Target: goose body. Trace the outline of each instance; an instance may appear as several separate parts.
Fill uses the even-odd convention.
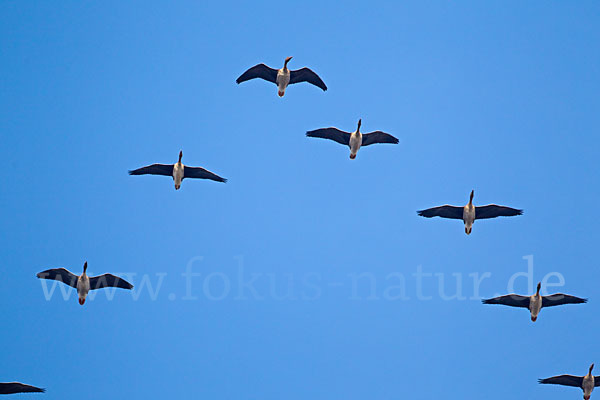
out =
[[[438,217],[463,220],[465,227],[465,232],[467,235],[471,234],[474,221],[480,219],[484,219],[495,218],[501,216],[514,216],[523,214],[523,210],[516,209],[504,206],[500,206],[495,204],[491,204],[484,206],[479,206],[475,207],[473,204],[474,191],[471,191],[469,203],[463,207],[445,205],[428,209],[417,211],[418,215],[428,218]]]
[[[86,272],[87,270],[87,262],[85,262],[83,268],[83,273],[78,276],[63,268],[50,269],[37,274],[38,278],[43,279],[56,280],[66,284],[76,289],[78,294],[79,305],[83,305],[90,290],[92,290],[109,287],[113,287],[127,289],[132,289],[133,285],[123,279],[111,274],[106,274],[94,277],[89,277]]]
[[[45,392],[45,389],[29,385],[24,384],[17,382],[9,382],[7,383],[0,383],[0,394],[5,394],[28,393],[40,393]]]
[[[177,190],[179,190],[181,186],[182,181],[184,178],[184,174],[185,168],[181,161],[181,158],[182,154],[180,151],[180,156],[178,161],[173,167],[173,178],[176,191]]]
[[[579,304],[586,303],[587,299],[577,297],[561,293],[544,296],[540,295],[541,283],[538,283],[536,293],[530,296],[524,296],[515,294],[511,294],[483,300],[481,301],[485,304],[497,304],[515,307],[527,308],[530,312],[532,322],[536,321],[542,308],[557,306],[567,304]]]
[[[540,384],[553,384],[565,386],[578,387],[583,390],[583,396],[584,400],[589,400],[595,387],[600,386],[600,376],[593,376],[592,371],[595,364],[591,364],[588,373],[584,376],[562,375],[552,377],[538,380]]]
[[[207,179],[224,183],[228,180],[200,167],[193,167],[187,166],[182,163],[182,151],[180,151],[177,163],[169,165],[167,164],[154,164],[129,171],[129,175],[144,175],[148,174],[153,175],[158,175],[171,176],[174,182],[175,190],[179,190],[183,179],[188,178]]]
[[[591,368],[590,371],[586,376],[584,376],[582,383],[582,388],[584,393],[583,395],[585,400],[589,400],[591,396],[592,391],[593,391],[595,386],[597,386],[596,383],[596,377],[594,377],[591,373]]]
[[[290,75],[291,75],[290,71],[287,67],[287,64],[292,57],[288,57],[285,62],[284,67],[278,70],[276,79],[276,83],[278,87],[278,96],[282,98],[285,94],[285,91],[290,82]]]
[[[85,300],[90,290],[90,280],[86,273],[87,265],[87,261],[84,265],[84,272],[77,278],[77,282],[76,287],[79,299],[79,304],[82,305],[85,303]]]
[[[472,230],[472,227],[476,217],[476,210],[473,204],[472,203],[473,193],[472,191],[471,198],[468,204],[464,206],[463,211],[463,220],[465,227],[465,232],[466,234],[470,234]]]
[[[353,132],[345,132],[333,127],[319,129],[307,132],[305,136],[310,137],[328,139],[344,145],[348,146],[350,150],[350,159],[355,159],[358,151],[361,147],[379,143],[385,143],[398,144],[399,140],[391,135],[380,131],[376,131],[364,134],[360,133],[361,119],[359,119],[357,129]]]
[[[281,98],[285,95],[285,91],[288,85],[302,82],[306,82],[316,86],[326,91],[327,87],[320,77],[310,69],[305,67],[298,70],[289,70],[287,66],[292,57],[286,57],[283,68],[279,69],[273,69],[264,64],[258,64],[244,72],[236,81],[237,84],[253,79],[259,78],[276,84],[278,89],[278,94]]]
[[[350,159],[355,159],[358,151],[360,148],[362,144],[362,134],[360,131],[360,122],[357,130],[351,133],[349,141],[350,153]]]
[[[529,308],[531,321],[534,322],[536,321],[540,312],[542,308],[542,297],[539,293],[539,289],[540,285],[539,283],[537,293],[529,297]]]

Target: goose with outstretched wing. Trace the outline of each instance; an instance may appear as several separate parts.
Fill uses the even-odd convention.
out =
[[[291,70],[286,66],[293,57],[287,57],[284,62],[284,67],[278,70],[271,68],[262,63],[250,68],[237,78],[236,83],[241,83],[253,79],[259,78],[276,84],[278,88],[278,95],[282,98],[288,85],[302,82],[306,82],[316,86],[326,91],[327,87],[321,78],[315,72],[310,69],[305,67],[298,70]]]
[[[535,294],[531,296],[525,296],[514,294],[510,294],[488,299],[481,300],[485,304],[497,304],[515,307],[527,308],[530,312],[532,321],[535,322],[542,308],[570,304],[579,304],[586,303],[587,299],[577,297],[570,295],[560,293],[544,296],[540,295],[541,281],[537,286],[537,290]]]
[[[594,367],[594,363],[590,365],[588,373],[584,376],[562,375],[552,377],[538,380],[540,384],[552,384],[566,386],[577,387],[583,390],[583,396],[584,400],[589,400],[592,392],[594,388],[600,386],[600,376],[593,376],[592,371]]]
[[[417,211],[418,215],[428,218],[438,217],[463,220],[465,227],[465,232],[468,236],[472,230],[472,226],[475,220],[480,219],[488,219],[503,216],[515,216],[523,214],[523,210],[493,204],[475,207],[473,204],[474,191],[471,191],[469,203],[463,207],[445,205]]]
[[[103,288],[112,287],[132,290],[133,285],[121,278],[111,274],[105,274],[93,277],[89,277],[86,272],[87,270],[87,260],[83,267],[83,273],[78,276],[63,268],[48,269],[48,270],[38,273],[37,277],[41,279],[56,280],[74,288],[77,289],[79,301],[79,305],[83,305],[90,290],[94,290]]]
[[[357,129],[353,132],[345,132],[333,127],[314,130],[306,132],[306,136],[309,137],[328,139],[349,147],[350,149],[350,159],[355,159],[358,151],[362,147],[378,143],[383,143],[398,144],[399,140],[390,134],[380,131],[376,131],[364,134],[360,132],[361,124],[361,119],[359,119]]]
[[[154,164],[129,171],[129,175],[147,175],[145,174],[158,175],[171,176],[174,182],[176,191],[180,189],[182,180],[185,178],[207,179],[224,183],[228,180],[200,167],[192,167],[182,164],[182,152],[180,150],[178,162],[174,164]]]

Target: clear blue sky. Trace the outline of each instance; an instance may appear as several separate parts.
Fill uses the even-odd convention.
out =
[[[588,353],[576,346],[597,342],[600,270],[597,262],[599,177],[600,2],[507,1],[315,2],[235,2],[84,1],[44,2],[4,1],[0,3],[0,153],[3,167],[0,201],[0,299],[2,316],[0,381],[17,380],[48,388],[45,399],[251,399],[262,400],[351,399],[580,398],[577,389],[537,385],[536,379],[561,373],[584,374],[591,362],[600,363],[597,345]],[[531,323],[526,310],[482,305],[477,298],[506,293],[512,274],[526,272],[531,254],[535,284],[551,272],[561,273],[564,285],[551,289],[590,298],[589,304],[544,310],[536,324]],[[81,308],[74,294],[65,302],[59,288],[48,301],[36,272],[61,265],[78,274],[87,259],[91,274],[108,272],[129,275],[135,291],[117,291],[111,301],[100,291]],[[469,237],[459,221],[419,218],[414,211],[446,203],[464,205],[472,188],[478,205],[493,202],[525,209],[524,216],[476,222]],[[281,100],[273,84],[257,81],[236,85],[235,78],[260,61],[277,68],[291,55],[291,68],[312,67],[330,87],[326,93],[310,85],[294,85]],[[401,139],[400,145],[369,146],[351,162],[347,149],[335,143],[304,137],[307,130],[330,126],[352,131],[360,117],[365,131],[384,130]],[[127,170],[156,162],[174,163],[180,149],[188,165],[202,166],[229,179],[228,183],[186,180],[179,192],[168,177],[128,177]],[[513,283],[519,294],[533,290],[522,275]],[[465,299],[443,298],[454,293],[458,276]],[[476,294],[471,273],[483,279]],[[143,281],[158,289],[153,297]],[[201,276],[184,277],[187,268]]]

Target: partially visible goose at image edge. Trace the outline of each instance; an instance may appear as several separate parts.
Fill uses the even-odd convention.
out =
[[[103,288],[112,287],[127,289],[131,289],[134,287],[130,283],[123,279],[111,274],[105,274],[94,277],[88,277],[86,272],[87,270],[87,260],[83,267],[83,273],[79,276],[75,275],[64,268],[49,269],[37,274],[37,277],[41,279],[56,280],[77,289],[80,305],[84,304],[89,291]]]
[[[186,178],[207,179],[224,183],[228,180],[200,167],[192,167],[182,164],[182,151],[180,151],[178,162],[174,164],[155,164],[128,171],[129,175],[147,175],[145,174],[156,175],[171,176],[174,182],[175,190],[179,190],[181,186],[182,180]]]
[[[286,89],[288,85],[302,82],[306,82],[316,86],[326,91],[327,87],[321,78],[309,68],[305,67],[298,70],[289,70],[287,66],[292,57],[287,57],[284,62],[284,67],[278,70],[271,68],[262,63],[258,64],[244,72],[236,81],[237,84],[253,79],[259,78],[276,84],[278,88],[278,93],[279,97],[283,97]]]
[[[552,384],[566,386],[577,387],[583,390],[583,396],[584,400],[589,400],[594,387],[600,386],[600,376],[593,376],[592,371],[595,365],[591,363],[588,373],[584,376],[562,375],[537,380],[541,384]]]
[[[364,134],[360,132],[361,124],[361,119],[358,120],[357,128],[353,133],[342,131],[334,127],[325,128],[309,131],[305,135],[309,137],[328,139],[347,146],[350,148],[350,159],[355,159],[358,151],[362,147],[374,144],[381,143],[398,144],[399,140],[390,134],[380,131],[376,131]]]
[[[5,394],[28,393],[41,393],[45,392],[45,388],[40,388],[33,386],[24,384],[17,382],[11,382],[7,383],[0,383],[0,394]]]
[[[440,206],[418,211],[418,215],[428,218],[438,217],[463,220],[465,227],[465,232],[468,236],[471,233],[474,220],[495,218],[501,216],[515,216],[523,214],[523,210],[492,204],[475,207],[473,204],[474,190],[472,190],[468,204],[463,207],[447,205]]]
[[[542,308],[570,304],[579,304],[586,303],[587,299],[577,297],[570,295],[559,293],[543,296],[540,295],[541,285],[541,281],[537,286],[537,290],[535,294],[531,296],[525,296],[514,294],[510,294],[489,299],[482,300],[482,304],[497,304],[515,307],[527,308],[530,312],[532,321],[535,322]]]

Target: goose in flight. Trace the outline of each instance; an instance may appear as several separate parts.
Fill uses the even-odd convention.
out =
[[[523,210],[493,204],[475,207],[472,202],[474,195],[474,191],[471,191],[469,203],[463,207],[447,205],[422,210],[417,212],[419,216],[430,218],[438,216],[443,218],[458,219],[463,220],[465,227],[465,232],[468,236],[472,230],[472,226],[475,220],[480,219],[484,219],[495,218],[501,216],[514,216],[523,214]]]
[[[594,364],[590,365],[588,373],[584,376],[562,375],[552,377],[538,380],[540,384],[552,384],[576,387],[583,389],[583,396],[584,400],[589,400],[594,387],[600,386],[600,376],[593,376],[592,372]]]
[[[274,83],[278,86],[278,95],[282,98],[288,85],[303,82],[307,82],[321,88],[324,92],[328,88],[318,75],[310,69],[305,67],[298,70],[289,70],[287,66],[292,57],[286,57],[283,68],[277,70],[269,67],[262,63],[250,68],[237,78],[236,83],[238,84],[252,79],[259,78]]]
[[[399,140],[391,135],[380,131],[376,131],[364,134],[360,132],[361,123],[361,119],[359,119],[356,131],[351,133],[342,131],[333,127],[319,129],[307,132],[305,136],[310,137],[328,139],[350,147],[350,159],[355,159],[358,151],[361,147],[379,143],[385,143],[398,144]]]
[[[9,383],[0,383],[0,394],[14,394],[18,393],[45,392],[45,389],[32,386],[16,382],[11,382]]]
[[[154,164],[129,171],[129,175],[144,175],[148,174],[170,176],[173,178],[176,190],[180,190],[182,179],[189,178],[208,179],[219,182],[226,182],[227,180],[203,168],[186,166],[181,162],[182,156],[182,152],[180,150],[178,162],[174,164]]]
[[[89,291],[109,287],[113,287],[127,289],[132,289],[133,285],[123,279],[111,274],[106,274],[89,278],[86,273],[87,267],[87,260],[83,267],[83,273],[79,276],[75,275],[64,268],[49,269],[37,274],[38,278],[43,279],[56,280],[77,289],[80,305],[84,304]]]
[[[499,304],[514,307],[518,307],[527,308],[530,312],[532,321],[535,322],[542,308],[562,305],[567,304],[577,304],[586,303],[588,299],[585,299],[569,295],[560,293],[544,296],[540,296],[541,282],[537,286],[537,290],[535,294],[531,296],[525,296],[514,294],[510,294],[489,299],[481,300],[485,304]]]

